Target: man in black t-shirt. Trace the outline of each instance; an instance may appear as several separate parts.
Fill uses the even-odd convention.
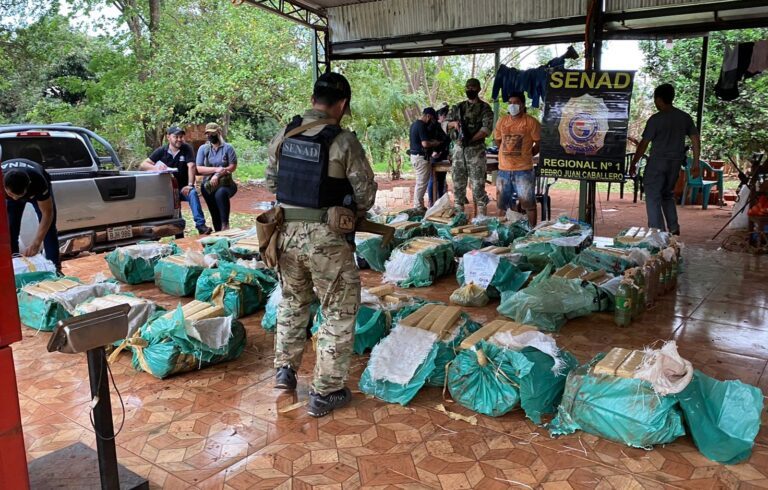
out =
[[[24,210],[27,202],[32,204],[39,220],[38,228],[32,242],[28,244],[23,252],[23,256],[35,256],[40,250],[40,246],[44,246],[46,258],[55,264],[56,268],[60,270],[58,234],[56,227],[56,210],[52,192],[51,180],[49,175],[41,165],[25,159],[13,159],[2,163],[0,167],[2,171],[11,243],[11,251],[15,254],[19,254],[19,238]]]
[[[209,234],[212,230],[206,224],[198,193],[195,187],[196,169],[194,152],[192,146],[184,142],[185,133],[181,128],[174,126],[167,129],[168,144],[158,148],[145,160],[140,165],[140,170],[159,171],[171,169],[178,170],[175,175],[179,186],[180,200],[188,202],[192,213],[196,228],[201,235]]]
[[[438,118],[436,112],[432,107],[425,108],[421,117],[413,122],[410,128],[410,146],[409,151],[411,162],[416,178],[413,200],[413,207],[422,211],[426,210],[423,199],[431,173],[431,166],[429,159],[434,148],[439,146],[440,142],[434,139],[430,131],[430,123]]]

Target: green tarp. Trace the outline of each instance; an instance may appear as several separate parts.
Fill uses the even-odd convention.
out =
[[[391,243],[386,246],[382,246],[383,239],[381,235],[363,234],[359,240],[356,236],[356,248],[355,252],[359,262],[360,260],[364,261],[360,268],[368,267],[377,272],[384,272],[386,262],[389,258],[393,249],[393,244]]]
[[[426,384],[430,386],[444,387],[446,379],[446,366],[455,359],[460,344],[466,337],[480,328],[479,324],[471,320],[467,314],[462,312],[459,322],[458,328],[453,328],[456,333],[453,337],[446,340],[437,342],[437,352],[435,358],[435,367],[427,378]]]
[[[33,272],[29,272],[17,274],[15,276],[15,283],[17,290],[29,284],[33,284],[41,281],[55,279],[57,276],[56,272],[42,271],[37,271]]]
[[[565,435],[580,430],[637,448],[649,448],[658,444],[667,444],[685,434],[682,415],[675,396],[659,396],[653,389],[651,384],[642,380],[603,375],[591,375],[590,370],[604,355],[599,355],[588,364],[581,366],[569,374],[562,399],[556,417],[549,426],[552,435]]]
[[[533,279],[528,287],[516,292],[502,292],[500,306],[496,309],[499,313],[512,319],[517,322],[534,326],[544,331],[554,332],[559,331],[568,319],[589,315],[596,306],[597,289],[591,285],[583,286],[580,280],[563,278],[550,275],[552,266],[548,266]]]
[[[750,457],[755,439],[760,429],[761,417],[764,406],[762,393],[760,389],[735,380],[731,381],[718,381],[695,369],[693,378],[685,390],[675,396],[680,403],[688,429],[699,451],[711,460],[726,464],[737,464],[745,461]]]
[[[190,335],[184,320],[182,308],[178,307],[171,318],[161,317],[141,328],[141,339],[145,342],[133,344],[133,366],[136,370],[145,371],[160,379],[176,374],[201,369],[210,365],[237,359],[242,353],[246,344],[245,330],[240,322],[230,319],[215,319],[195,323],[195,328],[202,329],[202,325],[209,325],[218,329],[223,321],[231,321],[230,334],[225,344],[220,347],[213,347]]]
[[[573,260],[573,264],[584,267],[592,271],[596,271],[601,269],[609,273],[618,274],[623,274],[626,270],[638,266],[635,261],[607,253],[596,246],[591,246],[580,252],[577,257]]]
[[[157,242],[141,242],[137,244],[119,248],[107,254],[105,259],[113,276],[121,282],[129,284],[137,284],[154,281],[154,267],[162,257],[182,253],[176,243],[164,244]]]
[[[206,255],[214,255],[221,261],[235,262],[235,258],[230,249],[231,243],[229,239],[224,237],[212,238],[214,237],[209,237],[203,240],[203,253]]]
[[[58,321],[70,318],[71,314],[58,302],[52,299],[46,299],[28,293],[21,288],[17,293],[17,298],[21,323],[31,328],[42,331],[53,331]],[[80,282],[79,278],[73,277],[64,277],[75,282]]]

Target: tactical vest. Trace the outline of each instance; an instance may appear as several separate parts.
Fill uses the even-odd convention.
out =
[[[329,150],[333,141],[341,132],[339,125],[327,125],[318,134],[311,136],[300,134],[288,138],[283,141],[279,158],[277,199],[280,203],[316,209],[342,205],[345,196],[354,193],[348,178],[333,178],[328,175],[329,163]],[[286,129],[286,133],[302,125],[302,116],[295,116]]]

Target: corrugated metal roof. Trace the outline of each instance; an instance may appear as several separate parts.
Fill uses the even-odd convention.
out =
[[[381,0],[372,4],[351,4],[327,9],[329,25],[334,43],[367,39],[375,39],[441,32],[499,25],[509,25],[580,16],[586,12],[587,0],[450,0]]]
[[[710,3],[714,3],[722,0],[606,0],[605,7],[605,12],[617,12],[665,7],[677,7],[689,5],[700,5]]]

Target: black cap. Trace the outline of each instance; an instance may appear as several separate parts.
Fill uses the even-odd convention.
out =
[[[173,126],[167,129],[167,134],[170,135],[177,135],[181,134],[184,135],[185,131],[179,127],[177,126]]]
[[[429,115],[433,117],[433,118],[437,118],[437,113],[434,108],[430,107],[426,107],[423,111],[423,115]]]
[[[345,77],[339,73],[328,72],[321,75],[314,84],[313,93],[313,97],[317,98],[328,99],[335,101],[346,99],[351,100],[351,86]],[[349,113],[349,104],[347,107],[347,113]]]

